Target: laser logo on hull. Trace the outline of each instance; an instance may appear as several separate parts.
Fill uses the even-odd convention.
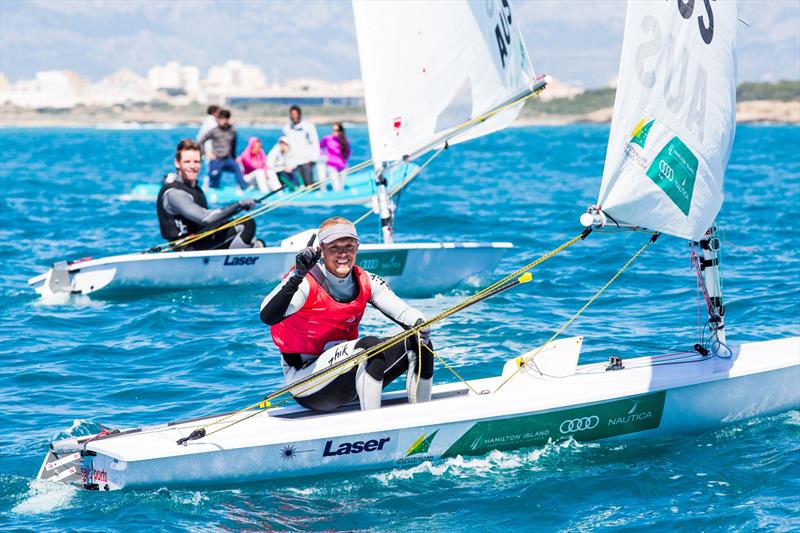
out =
[[[368,453],[383,450],[384,446],[392,439],[389,436],[384,438],[367,440],[365,441],[359,440],[351,442],[343,442],[336,445],[333,440],[327,440],[323,452],[324,457],[347,455],[363,453]]]

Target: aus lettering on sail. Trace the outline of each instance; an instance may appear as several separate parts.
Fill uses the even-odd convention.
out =
[[[736,60],[735,56],[738,16],[735,2],[693,2],[689,0],[629,1],[610,138],[597,206],[616,221],[633,226],[639,226],[681,238],[699,240],[712,223],[722,204],[724,175],[735,132]]]
[[[511,29],[512,19],[510,6],[507,0],[502,0],[502,5],[498,7],[496,16],[497,20],[494,31],[498,47],[498,51],[502,64],[503,68],[505,68],[508,56],[508,50],[512,42],[512,34]],[[487,1],[487,10],[490,17],[493,17],[495,5]]]
[[[515,24],[515,20],[509,0],[487,0],[483,2],[471,2],[467,4],[470,9],[484,36],[485,41],[499,78],[506,87],[517,86],[526,76],[529,82],[528,67],[529,59],[519,31]]]
[[[716,80],[728,72],[727,65],[720,64],[730,58],[731,32],[735,38],[737,15],[735,2],[725,3],[689,0],[676,0],[663,3],[664,16],[659,17],[652,13],[644,14],[639,21],[640,39],[634,55],[635,75],[644,92],[653,91],[649,96],[661,98],[669,112],[702,144],[705,140],[707,127],[715,123],[707,117],[713,92],[728,94],[726,80]]]

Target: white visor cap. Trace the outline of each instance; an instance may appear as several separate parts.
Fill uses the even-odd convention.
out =
[[[340,223],[326,227],[319,232],[318,235],[319,242],[323,244],[327,244],[342,238],[353,238],[358,240],[358,238],[355,227],[351,224]]]

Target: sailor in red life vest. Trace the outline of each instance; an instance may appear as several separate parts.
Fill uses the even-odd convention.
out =
[[[297,254],[295,266],[263,301],[260,313],[261,320],[270,326],[272,338],[282,355],[282,364],[287,386],[326,368],[358,352],[376,345],[383,340],[373,336],[359,337],[358,327],[368,303],[396,323],[407,328],[424,322],[424,315],[398,298],[384,280],[354,265],[359,244],[355,226],[344,218],[334,217],[323,222],[318,231],[319,248],[308,247]],[[419,355],[420,342],[432,349],[428,329],[421,331],[419,340],[414,336],[374,355],[357,367],[330,380],[325,380],[308,390],[298,391],[295,399],[301,405],[318,411],[330,411],[358,399],[362,410],[380,408],[382,389],[401,375],[407,373],[406,383],[409,401],[424,402],[431,399],[433,368],[433,352],[423,347]]]

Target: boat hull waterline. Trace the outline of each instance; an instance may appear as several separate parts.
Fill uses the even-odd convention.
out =
[[[431,404],[407,404],[402,393],[384,393],[384,408],[363,413],[353,406],[331,414],[314,413],[298,406],[275,408],[184,446],[175,443],[198,427],[215,421],[211,418],[142,428],[85,442],[89,438],[54,441],[38,477],[76,483],[88,488],[103,490],[163,486],[214,485],[407,466],[450,457],[480,455],[493,450],[511,450],[565,440],[588,441],[610,438],[644,438],[697,433],[758,416],[767,416],[800,407],[800,337],[735,345],[731,359],[688,354],[625,360],[623,369],[608,371],[605,364],[578,365],[569,377],[545,377],[527,366],[496,393],[474,394],[461,383],[436,385]],[[510,360],[500,377],[470,381],[476,391],[491,391],[516,368]],[[550,343],[568,359],[580,352],[581,337]],[[248,411],[224,423],[253,414]]]
[[[267,285],[277,282],[294,265],[297,247],[275,247],[226,250],[175,252],[152,254],[128,254],[75,262],[61,269],[55,266],[45,273],[30,279],[28,284],[44,298],[60,293],[89,294],[99,291],[123,293],[151,289],[170,290],[237,285]],[[462,284],[477,286],[489,279],[506,251],[514,246],[510,242],[490,243],[430,243],[362,244],[356,262],[365,269],[385,278],[396,293],[407,296],[426,296],[450,290]]]

